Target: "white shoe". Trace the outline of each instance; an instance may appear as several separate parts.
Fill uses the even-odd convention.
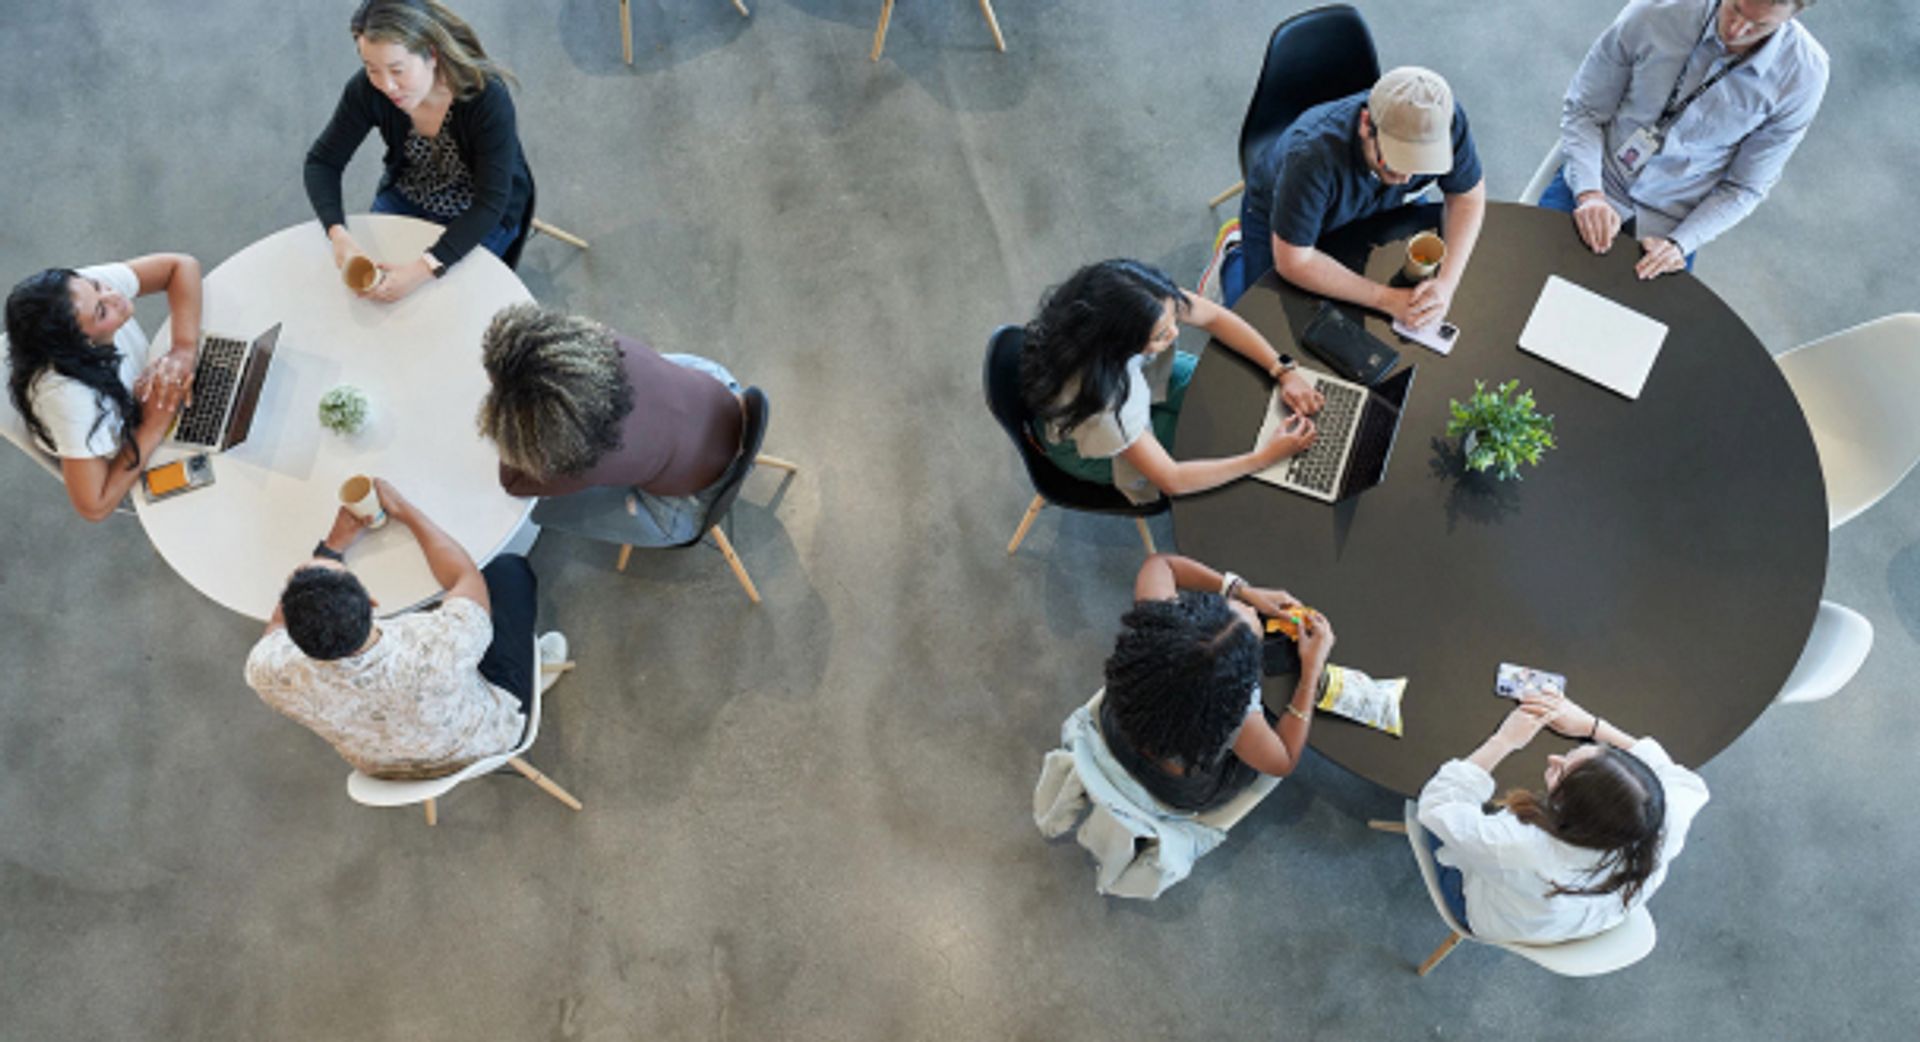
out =
[[[563,634],[558,631],[552,631],[539,636],[537,642],[540,666],[540,689],[543,693],[556,683],[563,674],[560,670],[549,671],[546,667],[559,665],[567,662],[569,649],[567,640]]]
[[[1224,303],[1221,282],[1222,269],[1229,255],[1238,251],[1242,240],[1240,222],[1237,216],[1224,223],[1217,234],[1213,252],[1206,267],[1201,274],[1197,288],[1199,296],[1217,303]]]

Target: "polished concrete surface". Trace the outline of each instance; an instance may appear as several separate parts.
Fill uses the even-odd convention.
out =
[[[240,666],[259,626],[205,602],[156,557],[132,517],[80,524],[57,487],[15,452],[0,453],[0,963],[0,1037],[11,1039],[496,1039],[1665,1038],[1907,1038],[1920,1013],[1920,913],[1912,897],[1920,645],[1920,483],[1910,482],[1833,536],[1828,594],[1874,620],[1878,644],[1857,679],[1831,702],[1774,709],[1703,771],[1715,794],[1654,910],[1661,942],[1648,961],[1607,979],[1565,981],[1497,950],[1466,946],[1424,981],[1411,968],[1443,936],[1403,844],[1364,828],[1398,801],[1314,756],[1181,885],[1153,905],[1100,898],[1080,848],[1041,840],[1029,818],[1031,784],[1063,716],[1095,689],[1140,551],[1131,524],[1046,511],[1017,557],[1002,551],[1030,493],[978,398],[978,359],[993,326],[1026,319],[1043,289],[1089,259],[1133,254],[1194,280],[1217,226],[1204,201],[1237,177],[1233,142],[1269,28],[1299,3],[1001,0],[1002,55],[968,0],[898,4],[884,60],[868,63],[874,0],[757,0],[747,20],[721,0],[638,0],[635,66],[621,65],[614,0],[465,0],[461,8],[522,81],[516,100],[546,219],[592,239],[590,253],[537,239],[520,271],[538,298],[728,364],[772,396],[770,451],[803,464],[796,479],[756,473],[736,513],[735,541],[767,600],[752,608],[712,550],[642,555],[621,575],[611,548],[550,536],[536,548],[543,621],[568,632],[580,667],[553,692],[535,761],[587,803],[577,815],[509,776],[466,785],[443,802],[440,825],[348,802],[337,756],[249,693]],[[0,277],[174,248],[213,264],[266,233],[308,219],[299,160],[356,64],[344,26],[351,3],[0,3],[0,108],[6,115]],[[1827,106],[1769,202],[1700,258],[1699,271],[1774,352],[1916,302],[1910,174],[1920,167],[1920,27],[1904,2],[1818,4],[1805,18],[1835,59]],[[1385,61],[1438,67],[1472,111],[1494,197],[1513,198],[1550,142],[1560,92],[1611,4],[1365,1]],[[369,144],[348,176],[348,199],[370,197],[378,148]]]

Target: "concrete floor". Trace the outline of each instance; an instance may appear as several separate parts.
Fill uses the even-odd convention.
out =
[[[1520,1038],[1907,1038],[1920,1014],[1920,915],[1911,894],[1920,836],[1901,808],[1920,785],[1912,678],[1920,669],[1920,481],[1834,535],[1828,593],[1874,620],[1878,645],[1854,684],[1830,703],[1773,710],[1703,771],[1716,793],[1655,909],[1662,939],[1650,960],[1605,980],[1563,981],[1505,954],[1469,946],[1426,981],[1410,969],[1442,936],[1404,847],[1363,827],[1397,801],[1314,757],[1181,886],[1154,905],[1100,899],[1078,847],[1043,843],[1028,818],[1031,783],[1062,717],[1093,691],[1140,554],[1130,524],[1047,512],[1016,558],[1001,550],[1030,493],[977,397],[983,339],[1081,262],[1126,253],[1195,279],[1216,224],[1204,201],[1236,177],[1233,142],[1269,28],[1299,3],[1002,0],[1003,56],[966,0],[901,3],[883,62],[868,64],[873,0],[757,0],[747,21],[720,0],[638,0],[635,67],[621,65],[613,0],[464,0],[460,8],[523,81],[516,99],[546,218],[594,240],[589,254],[538,240],[520,272],[540,299],[726,362],[773,397],[771,450],[805,465],[791,484],[755,475],[737,512],[737,543],[767,600],[751,609],[713,552],[647,555],[619,575],[610,549],[554,536],[537,548],[543,618],[570,634],[580,670],[554,692],[535,760],[587,802],[578,816],[508,777],[467,785],[443,803],[441,827],[347,801],[343,765],[321,741],[262,707],[239,676],[258,626],[199,599],[153,554],[134,519],[77,524],[59,490],[14,452],[0,454],[0,654],[7,679],[0,742],[0,1034],[7,1039],[627,1039]],[[355,64],[344,26],[351,2],[22,4],[0,3],[1,278],[161,249],[189,250],[211,265],[268,232],[309,218],[298,163]],[[1909,175],[1920,166],[1920,25],[1903,2],[1822,3],[1806,16],[1835,59],[1828,104],[1770,202],[1701,257],[1699,271],[1774,351],[1915,303]],[[1364,1],[1385,61],[1438,67],[1472,111],[1494,197],[1513,198],[1553,136],[1559,94],[1611,3]],[[378,160],[369,145],[349,176],[348,198],[369,197]]]

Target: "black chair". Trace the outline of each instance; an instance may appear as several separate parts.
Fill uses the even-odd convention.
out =
[[[722,527],[722,523],[733,505],[744,481],[756,464],[760,463],[797,473],[797,464],[773,457],[760,455],[769,420],[769,403],[764,393],[756,387],[747,387],[742,393],[745,416],[739,453],[720,478],[720,490],[713,499],[701,524],[700,534],[674,548],[691,547],[710,535],[754,604],[761,603],[760,596]],[[632,545],[623,545],[617,563],[617,570],[624,570],[633,549]]]
[[[1239,157],[1243,180],[1214,198],[1209,205],[1214,208],[1244,189],[1246,173],[1257,154],[1309,107],[1371,88],[1381,75],[1377,52],[1366,24],[1357,10],[1347,4],[1334,4],[1308,10],[1283,21],[1272,33],[1261,73],[1243,123],[1239,143]]]
[[[1052,463],[1032,433],[1032,416],[1021,395],[1019,374],[1024,328],[1008,324],[995,331],[988,344],[983,373],[983,388],[988,408],[1014,444],[1036,493],[1006,550],[1010,555],[1016,551],[1042,507],[1048,503],[1076,510],[1133,516],[1149,555],[1157,550],[1144,518],[1167,511],[1170,501],[1164,496],[1149,504],[1134,504],[1113,486],[1086,481],[1069,475]]]
[[[588,242],[571,233],[558,228],[536,218],[537,187],[529,169],[529,193],[526,212],[527,217],[514,241],[510,244],[502,258],[503,262],[511,269],[516,270],[524,248],[534,232],[541,232],[582,250],[590,249]]]

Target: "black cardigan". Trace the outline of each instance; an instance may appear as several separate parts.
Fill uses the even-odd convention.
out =
[[[445,266],[458,261],[511,214],[523,225],[532,191],[532,178],[517,137],[514,106],[504,83],[491,77],[485,90],[476,96],[454,100],[441,133],[451,133],[457,149],[474,180],[474,205],[452,221],[429,252]],[[341,173],[371,128],[377,127],[385,145],[383,186],[393,181],[405,164],[404,144],[412,127],[411,118],[371,84],[363,71],[349,79],[332,119],[308,151],[304,171],[305,188],[323,229],[346,222],[341,199]]]

